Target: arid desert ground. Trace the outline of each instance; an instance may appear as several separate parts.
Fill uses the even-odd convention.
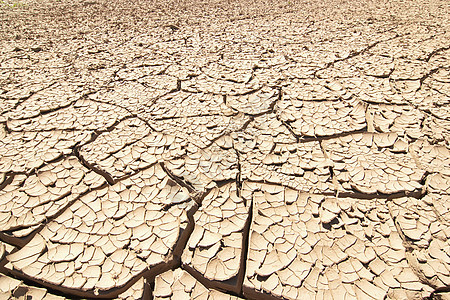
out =
[[[200,299],[450,299],[450,2],[446,0],[362,0],[197,1],[59,0],[1,0],[0,13],[0,299]]]

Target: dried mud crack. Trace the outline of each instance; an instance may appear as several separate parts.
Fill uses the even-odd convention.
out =
[[[450,297],[450,10],[445,0],[416,1],[240,1],[66,1],[8,0],[0,2],[0,299],[329,299],[446,299]]]

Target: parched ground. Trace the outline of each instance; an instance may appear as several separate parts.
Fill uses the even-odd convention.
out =
[[[305,1],[252,1],[2,0],[0,10],[0,299],[63,299],[98,298],[123,299],[449,299],[450,284],[450,4],[447,0],[359,1],[317,0]]]

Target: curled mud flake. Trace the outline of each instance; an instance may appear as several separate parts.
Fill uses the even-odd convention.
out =
[[[392,85],[389,78],[380,78],[369,76],[364,76],[360,77],[351,77],[342,79],[342,85],[357,99],[367,103],[382,104],[388,104],[403,105],[408,102],[406,96],[396,90]]]
[[[68,82],[59,82],[35,93],[26,100],[22,102],[10,112],[6,115],[8,118],[22,120],[35,117],[41,114],[60,109],[68,106],[83,96],[83,89]]]
[[[247,153],[258,149],[265,152],[270,152],[275,145],[275,143],[284,144],[294,144],[297,140],[286,125],[282,121],[278,120],[274,113],[269,113],[254,118],[244,129],[231,134],[233,141],[234,148],[241,153]]]
[[[355,58],[355,64],[358,69],[362,71],[366,75],[380,78],[384,78],[388,77],[393,72],[394,68],[394,62],[393,58],[384,56],[378,55],[367,54],[362,57]]]
[[[221,80],[226,80],[232,82],[239,83],[243,83],[247,82],[251,79],[252,75],[252,67],[248,66],[246,69],[244,64],[244,66],[240,64],[235,61],[228,64],[229,61],[225,61],[225,64],[211,63],[204,67],[202,71],[209,76]]]
[[[429,73],[432,67],[428,62],[421,60],[416,60],[400,58],[396,58],[394,61],[394,66],[392,74],[390,74],[390,78],[394,80],[416,80],[420,79],[428,73]]]
[[[182,148],[187,144],[182,139],[169,134],[163,134],[158,132],[152,131],[146,123],[139,119],[135,118],[131,118],[118,123],[112,131],[105,132],[101,134],[92,142],[81,147],[79,151],[79,155],[87,164],[96,169],[101,173],[103,172],[114,181],[119,179],[124,176],[133,174],[159,161],[180,156],[186,152]]]
[[[147,299],[150,295],[150,287],[147,281],[144,277],[141,277],[140,279],[127,290],[119,295],[115,300],[136,300]]]
[[[135,114],[140,114],[148,108],[152,106],[155,100],[177,89],[177,78],[165,75],[145,75],[133,81],[116,82],[112,88],[103,89],[96,93],[89,96],[89,98],[102,103],[107,103],[115,105],[119,107],[123,107]],[[120,70],[116,75],[120,77],[123,75]]]
[[[424,79],[420,89],[415,93],[415,97],[408,99],[410,103],[422,111],[432,116],[448,122],[450,119],[448,113],[450,112],[449,105],[449,99],[450,93],[447,88],[448,82],[437,80],[431,76]],[[439,69],[437,69],[436,73],[439,73]]]
[[[241,82],[231,81],[224,79],[218,79],[212,78],[204,74],[199,75],[186,81],[181,81],[181,89],[188,92],[195,93],[205,93],[236,96],[251,93],[263,87],[263,83],[259,82]]]
[[[428,176],[427,189],[429,192],[441,194],[450,195],[450,176],[439,173],[437,173]]]
[[[159,120],[154,122],[155,130],[156,130],[162,133],[178,137],[200,148],[204,148],[212,144],[217,139],[222,136],[243,128],[250,118],[242,114],[232,115],[233,116],[218,115],[194,117],[184,117],[165,120]]]
[[[0,241],[0,261],[4,259],[2,258],[6,258],[4,257],[9,254],[16,249],[15,248],[13,245],[12,245],[5,242]]]
[[[296,103],[295,101],[331,100],[335,100],[339,99],[340,95],[345,93],[342,86],[338,85],[331,85],[332,88],[329,87],[329,83],[326,82],[326,80],[316,79],[307,79],[297,80],[293,79],[287,87],[282,90],[287,99],[292,99]]]
[[[175,269],[174,271],[170,270],[157,276],[155,280],[155,285],[153,295],[155,300],[172,299],[180,299],[178,298],[187,299],[213,299],[236,300],[241,298],[220,292],[216,290],[205,287],[205,286],[186,271],[182,269]]]
[[[67,298],[59,296],[49,293],[46,289],[32,286],[30,286],[20,280],[1,274],[0,275],[0,296],[3,299],[16,299],[20,298],[29,299],[48,299],[63,300]]]
[[[430,142],[437,142],[437,143],[449,146],[450,144],[450,120],[445,120],[437,118],[433,116],[428,116],[423,123],[423,131],[425,135],[429,138]]]

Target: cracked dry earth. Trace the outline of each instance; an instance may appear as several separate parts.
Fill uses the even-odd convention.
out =
[[[447,0],[413,1],[226,1],[26,0],[0,3],[0,299],[247,299],[450,299],[450,4]]]

